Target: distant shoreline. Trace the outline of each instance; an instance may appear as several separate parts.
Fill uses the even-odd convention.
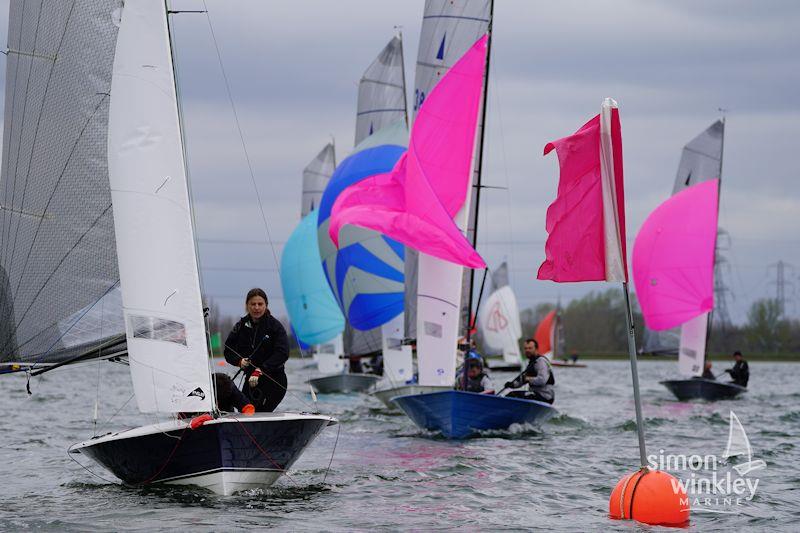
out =
[[[800,362],[800,353],[795,354],[745,354],[745,360],[752,362]],[[580,354],[578,362],[590,360],[628,360],[628,353],[603,353],[601,354]],[[667,356],[645,355],[640,354],[637,359],[640,361],[665,361],[676,360],[678,356]],[[713,354],[708,357],[712,361],[720,361],[724,362],[733,360],[731,355],[727,354]]]

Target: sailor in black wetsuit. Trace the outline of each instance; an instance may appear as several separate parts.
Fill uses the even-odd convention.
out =
[[[729,373],[733,381],[731,382],[746,388],[749,380],[749,368],[748,363],[744,360],[741,351],[737,351],[732,355],[736,361],[733,368],[724,370]]]
[[[282,324],[271,315],[267,307],[268,303],[264,290],[256,288],[249,291],[246,298],[246,307],[248,314],[240,319],[229,335],[225,343],[224,356],[229,363],[242,369],[246,377],[243,387],[243,392],[251,401],[258,412],[272,412],[282,400],[287,390],[287,379],[284,368],[285,363],[288,359],[288,341],[286,332]]]
[[[475,352],[470,352],[467,356],[465,363],[467,373],[465,378],[463,369],[456,377],[456,390],[462,390],[470,392],[490,394],[494,394],[494,388],[491,380],[484,370],[481,356]]]
[[[226,374],[217,372],[213,374],[217,405],[218,409],[223,412],[234,412],[234,410],[248,414],[254,412],[254,407],[249,400],[236,386],[230,376]]]

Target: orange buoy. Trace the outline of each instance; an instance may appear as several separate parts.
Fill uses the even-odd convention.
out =
[[[255,408],[253,404],[247,404],[241,409],[242,414],[249,416],[254,414],[255,412]]]
[[[657,525],[679,527],[688,525],[690,512],[689,500],[684,489],[678,482],[677,478],[663,471],[644,469],[622,477],[612,492],[609,502],[609,514],[612,519],[630,519],[650,525]]]

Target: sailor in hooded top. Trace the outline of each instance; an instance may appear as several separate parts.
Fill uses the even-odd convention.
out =
[[[242,369],[246,378],[243,387],[243,392],[251,401],[258,412],[272,412],[282,400],[287,390],[287,379],[284,366],[288,358],[288,338],[283,325],[268,311],[268,300],[264,291],[258,287],[247,292],[246,303],[247,314],[234,326],[225,343],[224,356],[229,363]]]

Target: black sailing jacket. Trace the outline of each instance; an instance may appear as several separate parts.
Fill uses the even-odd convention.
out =
[[[266,372],[275,372],[283,369],[285,363],[288,359],[288,341],[286,331],[280,322],[267,312],[258,322],[253,321],[248,315],[240,319],[226,339],[224,353],[225,359],[231,364],[238,367],[242,358],[248,358],[253,365]],[[247,377],[254,371],[252,366],[245,369]]]

